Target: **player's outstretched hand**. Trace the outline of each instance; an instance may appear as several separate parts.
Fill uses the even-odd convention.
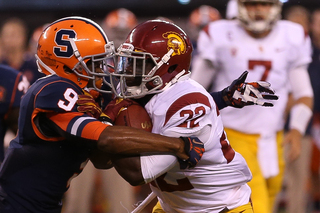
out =
[[[103,111],[104,114],[110,118],[113,123],[114,123],[115,119],[116,121],[117,116],[120,112],[122,110],[125,108],[126,108],[135,103],[135,102],[129,99],[116,98],[109,102],[109,103]]]
[[[232,84],[223,90],[222,93],[223,98],[227,105],[237,108],[241,108],[245,106],[252,105],[259,105],[268,107],[272,107],[274,105],[268,100],[278,100],[278,96],[277,96],[272,88],[270,83],[263,81],[245,83],[245,80],[248,74],[248,71],[245,71],[240,77],[232,82]]]
[[[205,150],[204,148],[204,144],[196,137],[191,137],[193,136],[189,137],[180,137],[184,142],[184,149],[187,154],[189,157],[189,159],[185,160],[183,160],[179,159],[180,167],[180,169],[183,169],[192,168],[196,166],[200,160]]]

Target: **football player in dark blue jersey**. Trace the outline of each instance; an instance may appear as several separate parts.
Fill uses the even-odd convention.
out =
[[[135,155],[143,152],[154,153],[164,152],[171,153],[184,160],[188,160],[193,166],[199,161],[204,150],[203,145],[199,140],[195,143],[187,138],[171,138],[124,126],[114,126],[100,121],[79,110],[78,97],[84,94],[85,89],[91,87],[99,89],[108,69],[109,60],[113,60],[114,56],[113,42],[109,42],[105,34],[99,26],[91,20],[80,17],[67,17],[54,22],[45,29],[39,38],[36,57],[39,70],[47,75],[34,83],[23,97],[21,102],[17,137],[12,140],[0,169],[0,213],[22,213],[26,212],[39,213],[60,213],[62,205],[61,198],[68,188],[71,179],[78,175],[90,159],[94,165],[100,168],[108,168],[109,154]],[[125,105],[125,100],[118,105]]]
[[[4,138],[7,130],[10,129],[13,133],[17,133],[18,125],[19,107],[21,98],[28,88],[30,84],[24,75],[20,72],[8,66],[0,64],[0,165],[3,160],[4,156]]]

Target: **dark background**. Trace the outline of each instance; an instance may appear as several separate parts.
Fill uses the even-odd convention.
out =
[[[143,19],[154,18],[159,16],[163,16],[175,19],[186,20],[192,10],[204,4],[212,6],[218,9],[224,18],[227,1],[229,0],[191,0],[189,4],[185,5],[180,4],[177,0],[0,0],[0,20],[1,22],[10,17],[15,16],[24,19],[28,25],[31,31],[37,27],[55,20],[62,17],[74,15],[78,15],[93,19],[94,20],[100,20],[104,18],[106,14],[115,9],[123,7],[129,9],[136,15],[138,19]],[[290,0],[283,4],[283,12],[287,8],[293,5],[300,5],[305,7],[311,11],[317,8],[320,8],[320,0]]]

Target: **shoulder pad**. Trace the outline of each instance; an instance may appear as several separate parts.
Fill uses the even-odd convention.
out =
[[[48,81],[46,78],[41,81],[40,87],[37,94],[35,94],[35,100],[34,107],[43,110],[53,110],[58,112],[71,111],[76,111],[76,102],[78,98],[78,94],[82,94],[82,89],[72,82],[65,79],[58,77],[60,78],[53,78]]]

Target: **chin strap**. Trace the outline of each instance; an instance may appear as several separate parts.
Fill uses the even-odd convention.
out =
[[[171,49],[160,59],[162,60],[158,61],[160,62],[155,65],[157,66],[154,66],[152,70],[148,73],[148,75],[152,75],[153,77],[153,75],[159,68],[160,67],[165,63],[167,63],[171,57],[171,56],[174,51],[175,50]]]
[[[36,63],[38,67],[38,71],[41,73],[43,73],[42,69],[41,69],[40,65],[44,67],[50,74],[56,74],[56,72],[52,70],[52,69],[42,62],[42,60],[37,56],[39,55],[35,54],[36,59]]]
[[[163,91],[165,90],[177,82],[181,79],[183,78],[181,78],[186,72],[187,71],[183,70],[175,76],[171,81],[166,84],[166,86],[161,90]],[[184,76],[188,77],[192,74],[191,73],[190,71],[189,73]]]
[[[73,49],[74,54],[75,56],[78,60],[78,61],[82,62],[82,58],[78,49],[75,43],[74,39],[71,39],[69,40]]]

